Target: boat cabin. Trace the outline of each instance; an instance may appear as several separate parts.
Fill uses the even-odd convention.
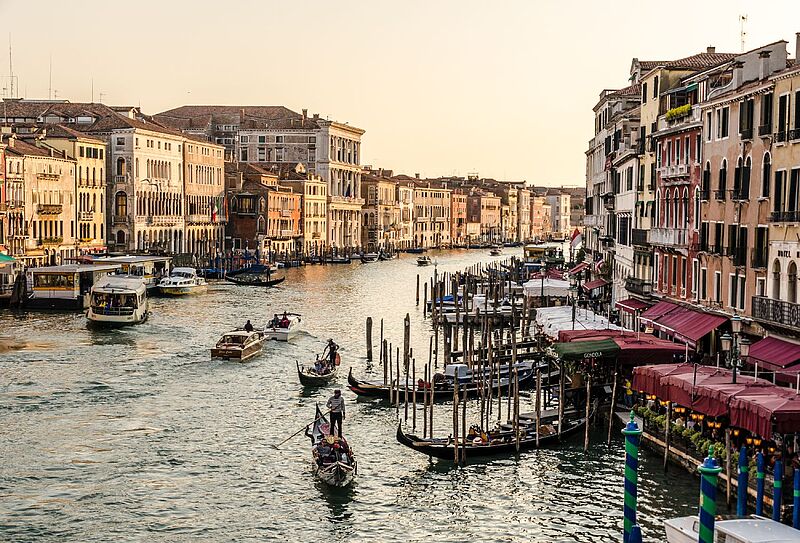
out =
[[[142,278],[148,290],[156,289],[162,278],[169,276],[171,266],[172,258],[170,257],[146,255],[138,256],[125,255],[127,256],[115,256],[98,258],[94,259],[94,263],[108,263],[119,264],[120,268],[117,273],[123,275],[137,276]]]
[[[130,324],[140,322],[146,319],[148,306],[147,299],[147,292],[142,278],[135,276],[109,275],[97,282],[91,289],[91,297],[89,310],[86,317],[91,321],[124,324]]]
[[[89,294],[93,285],[104,277],[120,269],[120,264],[64,264],[66,265],[29,268],[26,275],[30,296],[25,303],[26,307],[42,309],[63,309],[82,310],[89,307]]]
[[[562,248],[557,244],[530,244],[524,246],[523,250],[524,252],[525,262],[532,263],[543,263],[554,264],[563,263],[564,260]]]
[[[175,267],[169,274],[170,277],[182,278],[189,279],[193,279],[199,276],[197,274],[195,268],[187,267]]]

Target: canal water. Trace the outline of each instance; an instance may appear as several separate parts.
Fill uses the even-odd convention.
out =
[[[373,316],[376,357],[381,318],[388,338],[401,343],[404,314],[411,315],[412,342],[419,367],[426,362],[431,326],[413,300],[417,273],[424,282],[434,274],[434,267],[418,268],[411,254],[389,262],[308,267],[288,270],[286,282],[271,290],[217,283],[204,295],[181,299],[152,298],[152,317],[143,325],[105,332],[87,329],[84,315],[68,313],[0,313],[0,541],[330,541],[452,541],[605,542],[621,540],[624,444],[617,429],[610,447],[605,446],[605,428],[593,430],[591,452],[583,454],[581,437],[556,449],[480,461],[456,469],[448,461],[433,461],[396,443],[397,412],[382,403],[358,400],[345,388],[348,367],[361,376],[383,376],[381,367],[368,368],[365,355],[365,317]],[[298,384],[294,361],[311,360],[329,337],[340,343],[343,367],[337,383],[347,398],[345,432],[358,456],[358,477],[351,489],[332,493],[311,475],[309,443],[302,433],[276,450],[272,446],[313,420],[315,403],[324,404],[332,390],[306,391]],[[646,542],[664,541],[662,519],[696,512],[699,482],[677,467],[665,475],[656,456],[642,453],[639,512]],[[251,319],[257,324],[284,310],[302,314],[303,331],[291,344],[271,342],[262,355],[245,364],[210,360],[209,349],[222,333]],[[494,260],[483,251],[432,252],[439,272],[460,270],[476,262]],[[445,436],[452,419],[450,406],[438,406],[435,427]],[[532,401],[523,399],[521,410],[532,410]],[[478,420],[472,407],[468,418]]]

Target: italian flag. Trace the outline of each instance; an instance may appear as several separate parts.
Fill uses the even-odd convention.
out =
[[[576,228],[573,232],[571,236],[571,248],[575,248],[582,243],[582,234],[578,228]]]

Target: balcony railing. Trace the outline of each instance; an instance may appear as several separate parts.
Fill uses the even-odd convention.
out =
[[[777,300],[761,296],[752,296],[752,315],[755,320],[770,324],[779,325],[796,331],[800,331],[800,304],[782,300]]]
[[[126,183],[127,181],[127,176],[125,175],[115,175],[114,178],[114,182],[117,183]]]
[[[750,199],[749,192],[749,186],[744,186],[734,190],[732,193],[732,200],[737,201],[745,201]]]
[[[728,256],[732,259],[734,267],[739,267],[746,266],[747,258],[747,247],[739,246],[739,247],[728,248]]]
[[[632,229],[631,234],[631,241],[633,245],[639,245],[644,246],[649,245],[648,230],[644,229]]]
[[[661,168],[661,175],[662,179],[667,179],[677,177],[683,177],[687,176],[691,174],[691,167],[686,164],[676,164],[678,165],[665,166]]]
[[[63,208],[62,204],[37,204],[37,212],[40,214],[49,214],[56,215],[61,213]]]
[[[650,296],[652,292],[652,282],[643,279],[632,277],[627,277],[625,284],[625,289],[632,294],[637,294],[643,296]]]
[[[758,129],[758,135],[763,137],[764,136],[770,136],[772,133],[772,125],[770,124],[763,124],[765,125],[760,125]]]
[[[149,216],[149,223],[154,225],[161,226],[171,226],[176,225],[179,221],[177,217],[173,216]]]
[[[786,140],[787,135],[786,131],[780,131],[775,133],[775,142],[785,142]]]
[[[773,211],[770,216],[770,222],[800,222],[800,212],[795,210],[796,211]]]
[[[38,245],[60,245],[63,241],[63,237],[47,237],[45,238],[41,238],[37,240]]]
[[[768,252],[766,248],[759,249],[751,249],[751,267],[755,269],[763,269],[767,267]]]
[[[752,128],[748,128],[746,129],[742,129],[740,132],[740,138],[743,140],[751,140],[753,136],[753,130]]]
[[[79,213],[79,221],[92,221],[94,217],[94,212],[92,211],[82,211],[80,212]]]
[[[649,240],[651,244],[655,245],[687,247],[687,229],[683,228],[654,228],[650,230]]]
[[[716,199],[721,201],[725,201],[727,197],[727,191],[724,189],[717,189],[713,192],[715,192],[715,197]]]
[[[128,222],[128,217],[125,215],[114,215],[112,220],[113,224],[127,224]]]
[[[211,221],[210,215],[206,214],[190,214],[187,218],[187,223],[192,224],[196,224],[207,223]]]
[[[789,140],[796,140],[800,139],[800,128],[797,128],[789,130],[788,137]]]
[[[710,191],[707,189],[703,190],[699,190],[699,197],[701,201],[708,201],[710,197]]]

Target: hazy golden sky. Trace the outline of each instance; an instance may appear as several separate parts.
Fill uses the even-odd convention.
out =
[[[48,65],[52,56],[52,86],[59,98],[88,102],[94,80],[94,100],[116,105],[139,105],[149,114],[185,104],[284,105],[298,112],[301,108],[364,128],[363,163],[430,176],[473,172],[501,179],[523,179],[540,184],[584,184],[584,151],[592,135],[593,107],[601,89],[626,86],[631,58],[665,60],[687,56],[714,44],[719,52],[740,52],[740,13],[748,14],[746,48],[784,39],[794,57],[795,32],[800,31],[800,0],[631,2],[565,1],[334,1],[298,0],[268,1],[74,1],[0,0],[0,73],[3,87],[8,87],[7,39],[12,39],[14,71],[24,98],[48,98]]]

